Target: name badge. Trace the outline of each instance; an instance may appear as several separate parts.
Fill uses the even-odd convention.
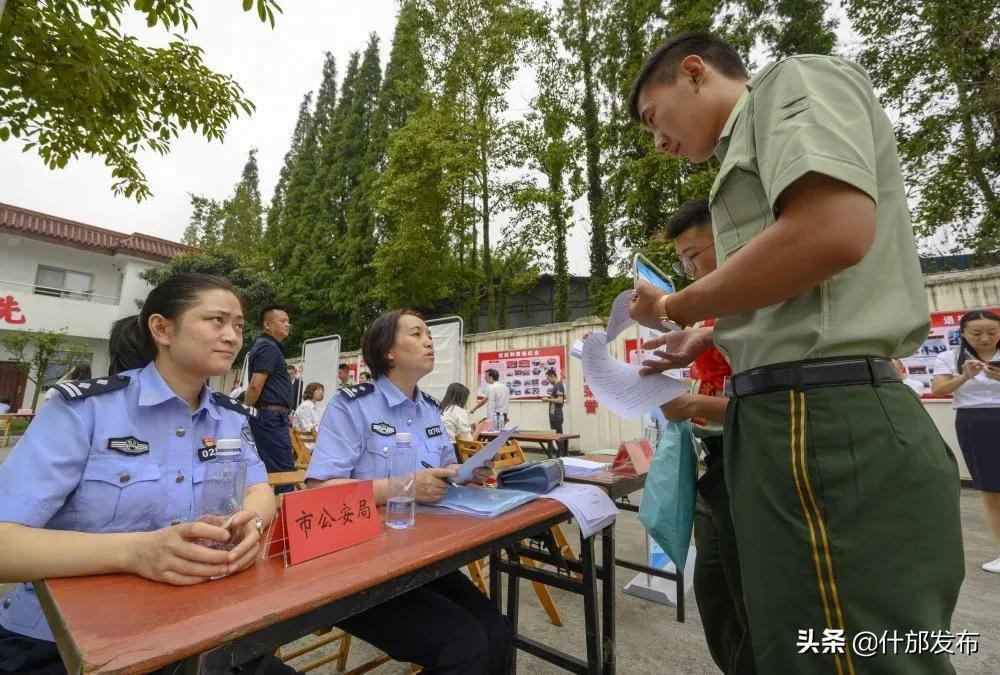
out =
[[[215,446],[213,443],[211,446],[207,445],[197,449],[197,454],[199,461],[204,462],[214,459],[217,451]]]
[[[443,432],[440,425],[436,425],[425,429],[427,436],[432,438],[434,437],[441,436]]]

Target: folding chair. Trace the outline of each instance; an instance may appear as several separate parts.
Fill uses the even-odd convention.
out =
[[[307,469],[311,458],[312,451],[306,444],[308,443],[315,444],[317,436],[316,431],[301,431],[291,427],[289,431],[291,443],[295,457],[295,463],[297,468],[302,469]]]

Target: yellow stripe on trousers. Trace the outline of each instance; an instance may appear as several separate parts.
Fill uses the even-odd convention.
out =
[[[791,431],[790,435],[791,461],[792,474],[798,498],[805,517],[810,539],[811,550],[816,573],[818,590],[823,607],[827,628],[844,630],[842,614],[832,568],[832,564],[825,525],[815,499],[808,473],[805,456],[806,440],[805,393],[789,391]],[[829,587],[837,618],[837,625],[833,624],[821,558],[816,533],[817,528],[820,534],[829,581]],[[849,641],[845,633],[845,650],[848,674],[854,675],[854,669],[850,654]],[[844,671],[839,654],[833,653],[837,675],[843,675]],[[808,493],[810,509],[807,505],[806,494]],[[797,406],[796,396],[799,397]]]

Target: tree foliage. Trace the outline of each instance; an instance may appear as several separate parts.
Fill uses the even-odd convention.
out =
[[[35,386],[33,398],[30,407],[36,410],[46,370],[52,365],[59,365],[67,370],[77,363],[89,361],[92,354],[89,346],[70,339],[65,331],[52,331],[48,330],[36,331],[27,330],[8,332],[0,338],[0,342],[8,352],[8,356]]]
[[[114,193],[142,200],[152,194],[135,156],[145,149],[165,155],[183,128],[202,133],[209,140],[222,140],[229,120],[240,113],[250,114],[254,108],[236,81],[205,66],[202,49],[188,42],[183,34],[197,24],[191,0],[9,0],[0,18],[0,142],[12,137],[24,140],[24,151],[35,150],[50,169],[62,168],[81,154],[101,155],[112,171]],[[144,15],[148,26],[170,31],[172,38],[166,47],[146,48],[121,30],[122,15],[131,8]],[[281,11],[274,0],[243,0],[244,12],[255,8],[261,20],[274,25],[274,11]]]

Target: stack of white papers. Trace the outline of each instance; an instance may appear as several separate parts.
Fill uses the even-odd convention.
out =
[[[439,507],[470,515],[491,518],[506,512],[536,498],[538,495],[529,492],[507,489],[480,488],[467,486],[448,487],[447,493],[440,501],[425,504],[428,506]]]
[[[594,485],[574,484],[563,484],[538,497],[555,499],[565,505],[572,513],[585,537],[589,537],[615,521],[618,511],[614,503],[602,489]]]
[[[593,461],[569,457],[564,457],[563,462],[566,475],[571,476],[593,476],[608,468],[607,463]]]

